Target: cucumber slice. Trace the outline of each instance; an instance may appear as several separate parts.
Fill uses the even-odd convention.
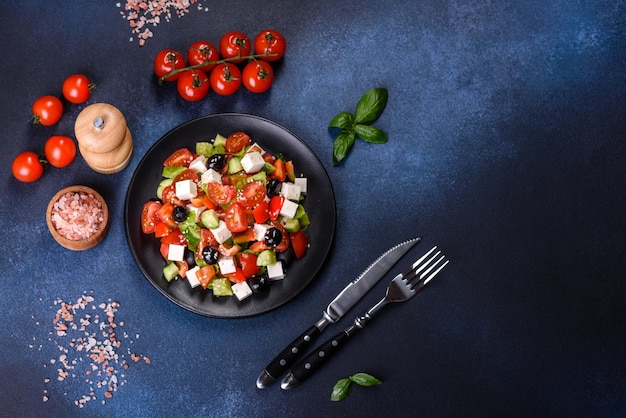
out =
[[[196,145],[196,153],[205,157],[208,157],[212,155],[213,148],[213,144],[212,144],[208,142],[197,142]]]
[[[276,253],[272,250],[264,250],[258,255],[257,260],[256,262],[257,266],[267,266],[276,263],[277,259],[276,257]]]
[[[176,278],[179,274],[179,270],[177,266],[174,262],[169,262],[163,269],[163,274],[165,278],[168,282],[170,282]]]
[[[289,232],[294,233],[299,231],[301,227],[299,222],[298,219],[293,218],[285,220],[284,225],[286,231]]]
[[[212,209],[209,209],[202,212],[200,216],[200,220],[203,226],[209,229],[215,229],[219,227],[219,217],[216,211]]]
[[[162,177],[169,178],[174,178],[179,174],[186,169],[185,167],[181,166],[168,166],[163,168],[162,173]]]
[[[231,282],[228,279],[216,277],[211,281],[209,285],[211,288],[214,296],[232,296],[233,294],[231,286]]]
[[[233,156],[234,157],[231,157],[228,163],[228,174],[234,174],[243,171],[243,167],[241,163],[241,158]]]
[[[214,140],[213,146],[224,146],[226,142],[227,138],[220,134],[217,134]]]
[[[157,188],[157,197],[160,199],[162,199],[162,193],[165,188],[173,183],[174,179],[172,178],[165,178],[167,179],[163,179],[159,184]]]

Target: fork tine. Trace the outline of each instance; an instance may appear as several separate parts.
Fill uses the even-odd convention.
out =
[[[404,279],[409,284],[411,284],[411,288],[415,288],[419,286],[424,286],[433,278],[448,264],[449,260],[446,261],[446,256],[440,252],[442,251],[437,251],[434,255],[409,273]],[[414,279],[418,276],[417,280]]]

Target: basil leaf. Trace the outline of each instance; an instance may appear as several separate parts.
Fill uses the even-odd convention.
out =
[[[334,386],[331,395],[331,401],[339,401],[347,397],[349,394],[352,382],[349,378],[345,378],[339,380]]]
[[[388,96],[388,91],[384,88],[373,88],[363,95],[357,104],[355,115],[355,122],[361,124],[370,124],[376,121],[380,116],[386,107]]]
[[[342,130],[338,135],[334,142],[333,151],[333,163],[335,166],[339,164],[339,162],[345,158],[352,147],[355,141],[355,132],[351,130]]]
[[[349,378],[351,381],[361,386],[371,386],[375,385],[380,384],[383,382],[369,374],[365,373],[357,373]]]
[[[333,118],[329,124],[329,127],[334,127],[344,129],[349,129],[353,128],[354,124],[354,117],[351,113],[347,112],[342,112]]]
[[[379,144],[386,143],[388,139],[384,131],[372,126],[368,125],[357,124],[355,127],[355,131],[358,136],[362,139],[368,142],[373,143]]]

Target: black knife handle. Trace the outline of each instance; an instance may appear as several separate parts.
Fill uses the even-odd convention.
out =
[[[342,347],[343,347],[353,333],[347,330],[343,331],[327,341],[316,349],[304,359],[293,367],[289,372],[281,384],[282,389],[289,389],[301,383],[305,380],[317,370]]]
[[[321,330],[315,325],[313,325],[289,344],[278,356],[267,365],[256,383],[261,388],[272,382],[267,382],[267,380],[276,380],[295,363],[299,356],[303,353],[314,343],[321,333]]]

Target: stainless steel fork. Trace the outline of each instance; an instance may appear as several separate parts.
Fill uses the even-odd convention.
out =
[[[435,277],[449,262],[436,246],[417,260],[407,269],[393,278],[386,291],[385,297],[363,315],[355,319],[354,323],[332,338],[315,350],[288,372],[281,384],[281,388],[286,390],[294,387],[301,383],[320,367],[359,330],[363,328],[373,317],[380,310],[385,306],[394,302],[402,302],[410,299],[425,287],[427,283]]]

